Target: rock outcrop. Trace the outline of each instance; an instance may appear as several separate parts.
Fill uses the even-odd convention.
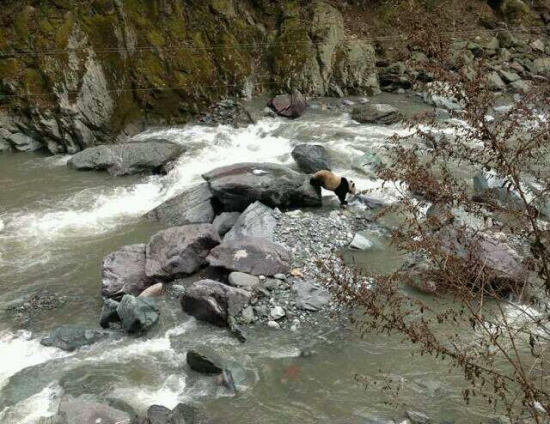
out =
[[[190,117],[222,98],[243,96],[248,97],[267,88],[275,93],[289,93],[298,88],[304,95],[351,94],[368,94],[378,91],[374,51],[369,41],[346,36],[342,12],[325,0],[315,0],[305,5],[295,2],[267,3],[229,0],[189,4],[174,0],[164,0],[160,6],[155,3],[119,0],[100,3],[56,1],[50,4],[22,7],[16,2],[6,2],[0,14],[14,24],[0,27],[0,76],[0,111],[15,111],[13,115],[6,113],[0,117],[0,150],[10,147],[23,150],[45,147],[52,153],[75,153],[89,147],[123,141],[147,126],[187,122]],[[250,117],[245,114],[235,120],[232,112],[220,122],[238,125],[250,123]],[[60,52],[49,55],[26,55],[19,52],[38,50]],[[263,48],[239,49],[235,46],[257,44]],[[274,41],[266,46],[266,39]]]
[[[252,203],[259,201],[267,206],[283,208],[314,207],[321,206],[321,199],[320,194],[310,183],[308,176],[297,172],[283,165],[267,163],[241,163],[216,169],[203,175],[203,178],[207,181],[215,202],[226,211],[233,211],[242,212]]]

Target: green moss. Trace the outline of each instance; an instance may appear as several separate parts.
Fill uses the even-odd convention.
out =
[[[19,75],[21,71],[21,63],[17,59],[13,58],[4,59],[0,60],[0,75],[2,75],[2,78],[11,79],[11,80],[16,79]]]
[[[156,47],[163,47],[166,43],[166,41],[164,37],[161,33],[156,30],[151,30],[147,35],[147,39],[149,43]]]

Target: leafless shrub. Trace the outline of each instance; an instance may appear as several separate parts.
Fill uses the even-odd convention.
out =
[[[326,272],[328,284],[340,302],[354,312],[351,317],[362,333],[399,334],[417,347],[420,353],[443,359],[462,372],[469,385],[463,392],[466,403],[474,397],[484,399],[498,411],[504,410],[513,422],[526,419],[538,423],[547,422],[550,417],[550,327],[549,319],[550,271],[548,214],[550,210],[549,142],[550,130],[550,90],[547,84],[538,84],[530,93],[516,96],[511,108],[497,108],[498,97],[487,89],[486,76],[492,69],[482,57],[467,69],[450,62],[443,48],[448,43],[429,41],[430,60],[418,71],[430,73],[438,83],[432,86],[433,94],[452,99],[463,108],[456,116],[461,120],[441,122],[432,114],[424,114],[408,122],[412,135],[392,138],[393,154],[389,165],[380,165],[379,176],[402,192],[402,201],[382,212],[381,216],[392,212],[401,216],[401,225],[392,232],[392,244],[409,259],[401,269],[388,275],[372,275],[349,268],[340,260],[319,264]],[[473,186],[462,174],[483,173],[498,182],[491,185],[480,174]],[[411,287],[433,294],[430,298],[417,296]]]

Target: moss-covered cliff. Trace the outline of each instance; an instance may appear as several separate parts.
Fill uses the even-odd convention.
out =
[[[299,2],[295,0],[276,1],[189,0],[29,0],[25,1],[5,1],[0,16],[0,138],[8,139],[20,133],[38,140],[53,152],[74,152],[90,145],[113,142],[117,136],[134,132],[139,123],[160,124],[182,122],[216,99],[230,95],[250,95],[264,90],[277,91],[299,88],[307,94],[370,93],[377,88],[373,48],[367,43],[356,40],[349,44],[344,34],[344,20],[339,10],[322,0]]]

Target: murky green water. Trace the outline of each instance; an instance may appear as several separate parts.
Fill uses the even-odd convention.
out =
[[[0,309],[22,297],[44,288],[68,297],[65,306],[36,315],[22,333],[12,317],[4,314],[0,323],[0,421],[4,423],[30,423],[54,411],[59,394],[95,394],[124,400],[141,413],[156,402],[172,408],[179,402],[201,402],[212,415],[215,423],[251,422],[258,423],[382,423],[402,418],[406,407],[425,412],[437,422],[445,420],[458,423],[487,422],[488,409],[475,403],[466,408],[462,400],[463,378],[449,371],[446,364],[427,357],[411,356],[412,348],[399,339],[369,333],[362,337],[344,320],[320,321],[309,329],[293,333],[254,327],[249,341],[241,345],[223,330],[199,323],[182,313],[175,298],[161,301],[161,322],[146,336],[104,342],[69,355],[38,345],[38,339],[60,324],[78,324],[97,328],[101,308],[100,287],[100,263],[103,256],[127,244],[146,242],[160,227],[141,218],[144,213],[198,179],[200,173],[219,165],[241,161],[267,161],[289,163],[292,146],[303,141],[324,143],[345,167],[356,155],[376,148],[393,129],[360,127],[338,112],[325,119],[313,114],[299,121],[263,121],[250,130],[192,128],[164,130],[165,134],[191,147],[175,172],[167,177],[133,177],[116,179],[101,173],[79,173],[64,167],[62,158],[52,158],[39,154],[0,155]],[[197,375],[187,369],[184,356],[188,348],[200,346],[212,349],[231,360],[239,392],[234,398],[215,384],[214,379]],[[377,274],[396,269],[402,258],[380,237],[372,250],[347,256],[348,260]],[[373,383],[367,386],[356,378],[357,373],[379,379],[390,378],[402,386],[398,400]],[[303,348],[313,349],[315,353],[307,359],[299,356]],[[355,174],[358,184],[373,185],[362,174]]]

